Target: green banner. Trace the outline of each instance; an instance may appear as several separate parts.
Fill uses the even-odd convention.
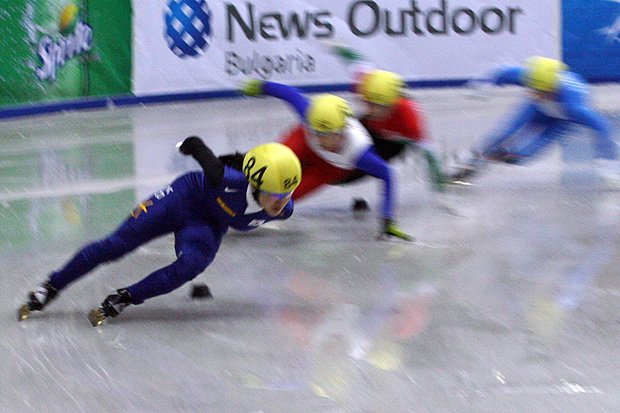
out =
[[[131,2],[126,0],[108,0],[104,2],[91,0],[12,0],[4,2],[0,15],[0,107],[29,103],[37,103],[92,96],[131,94],[131,23],[132,13]]]

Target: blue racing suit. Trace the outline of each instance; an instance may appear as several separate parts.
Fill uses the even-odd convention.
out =
[[[220,174],[213,183],[206,172],[191,172],[183,175],[139,204],[129,217],[109,236],[84,247],[61,269],[51,274],[49,283],[59,290],[91,271],[100,264],[118,259],[139,246],[157,237],[174,232],[176,261],[155,271],[137,283],[127,287],[133,304],[140,304],[146,299],[171,292],[200,274],[212,262],[229,227],[243,231],[254,229],[271,220],[281,220],[289,218],[293,212],[293,203],[291,199],[278,217],[270,217],[254,200],[251,187],[241,171],[220,164]],[[205,147],[210,155],[206,162],[221,162]]]
[[[576,125],[584,126],[592,129],[596,134],[595,157],[603,159],[617,159],[616,143],[611,136],[611,126],[609,121],[589,106],[589,94],[585,80],[575,73],[565,71],[561,73],[561,77],[556,90],[550,96],[550,100],[542,100],[530,97],[519,107],[514,115],[483,141],[478,150],[484,158],[519,164],[536,155],[555,141],[559,140],[573,131]],[[507,67],[496,72],[487,81],[497,85],[517,85],[526,86],[525,81],[526,69],[522,67]]]

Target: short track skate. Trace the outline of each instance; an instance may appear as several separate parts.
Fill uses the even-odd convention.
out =
[[[35,291],[29,292],[27,302],[20,307],[17,314],[19,322],[28,319],[33,311],[42,311],[48,303],[52,301],[58,295],[58,290],[50,285],[49,283],[45,283]]]

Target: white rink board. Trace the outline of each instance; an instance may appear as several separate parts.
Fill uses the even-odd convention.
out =
[[[489,0],[349,1],[335,2],[323,0],[281,2],[273,0],[254,2],[208,0],[210,43],[195,56],[178,57],[167,45],[165,16],[169,1],[153,2],[134,2],[134,79],[133,92],[138,95],[234,89],[246,76],[286,82],[297,85],[318,85],[350,82],[348,75],[338,60],[326,51],[324,41],[335,41],[351,45],[380,67],[401,73],[408,80],[425,80],[444,81],[464,79],[479,75],[495,65],[520,63],[528,56],[538,54],[556,57],[561,55],[560,1],[514,0]],[[172,0],[177,3],[198,3],[193,0]]]

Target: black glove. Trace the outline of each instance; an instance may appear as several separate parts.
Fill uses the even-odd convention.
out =
[[[224,164],[240,171],[244,170],[243,169],[243,161],[246,153],[235,152],[234,154],[221,155],[217,158]]]
[[[195,136],[191,136],[180,142],[176,146],[181,153],[185,155],[190,155],[199,163],[203,170],[206,178],[213,186],[217,186],[223,181],[225,166],[204,143],[201,138]]]
[[[197,153],[198,148],[206,147],[202,139],[196,136],[190,136],[181,142],[177,143],[177,147],[180,152],[185,155],[192,155]]]

